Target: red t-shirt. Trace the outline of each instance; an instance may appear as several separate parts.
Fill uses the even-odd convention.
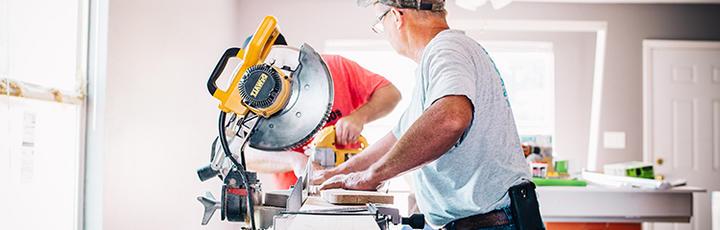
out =
[[[330,116],[325,126],[333,125],[342,117],[349,114],[366,103],[369,99],[375,90],[389,84],[389,81],[383,77],[364,68],[355,62],[338,55],[322,55],[332,77],[334,86],[334,100]],[[281,173],[276,173],[275,178],[279,189],[287,189],[296,183],[297,179],[292,171]],[[303,155],[305,146],[293,150]]]

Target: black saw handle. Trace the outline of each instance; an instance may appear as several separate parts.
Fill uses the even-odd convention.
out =
[[[207,87],[210,94],[213,96],[218,89],[216,82],[222,73],[230,58],[237,56],[241,49],[236,47],[234,47],[226,50],[221,58],[218,62],[213,70],[207,83]]]

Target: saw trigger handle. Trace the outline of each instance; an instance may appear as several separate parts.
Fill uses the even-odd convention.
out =
[[[230,58],[237,56],[241,49],[236,47],[234,47],[226,50],[221,58],[218,62],[213,70],[207,83],[207,87],[210,94],[214,96],[218,89],[216,82],[222,73]]]

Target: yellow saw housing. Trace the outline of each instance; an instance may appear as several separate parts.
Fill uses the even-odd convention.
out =
[[[336,131],[334,126],[328,126],[319,131],[312,142],[311,145],[314,151],[312,154],[315,161],[325,168],[338,166],[348,160],[353,156],[359,153],[369,146],[365,137],[361,135],[358,138],[359,148],[338,148],[335,141]]]

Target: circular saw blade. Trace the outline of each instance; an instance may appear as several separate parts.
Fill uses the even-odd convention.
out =
[[[326,123],[332,107],[333,99],[333,81],[326,65],[319,54],[308,44],[303,44],[300,49],[286,46],[277,46],[272,48],[265,62],[292,73],[291,92],[286,106],[276,114],[268,118],[260,118],[256,127],[249,139],[249,146],[257,149],[275,151],[292,149],[308,142]]]

